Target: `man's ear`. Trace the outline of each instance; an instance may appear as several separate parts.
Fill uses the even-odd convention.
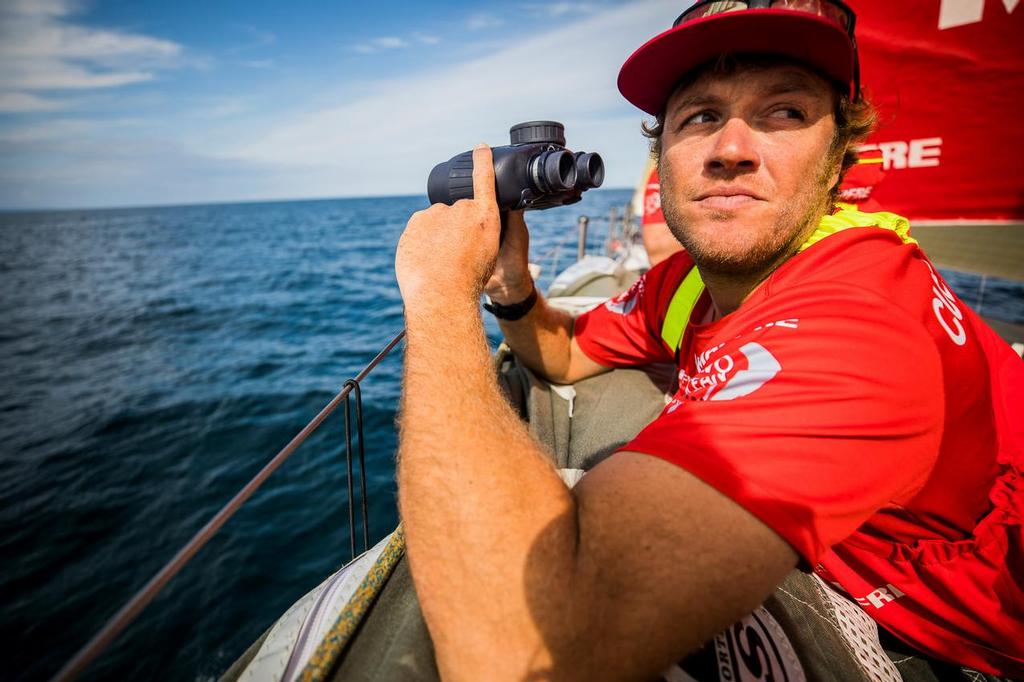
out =
[[[839,188],[841,173],[841,166],[836,168],[836,171],[832,175],[829,182],[830,192],[834,194],[838,192]]]
[[[832,154],[832,158],[830,163],[831,167],[827,185],[834,194],[837,190],[843,174],[843,163],[850,145],[846,145],[842,150],[837,150]]]

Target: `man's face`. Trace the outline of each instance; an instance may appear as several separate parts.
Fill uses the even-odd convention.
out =
[[[667,224],[703,269],[723,274],[750,275],[770,270],[794,253],[829,207],[829,191],[838,178],[841,155],[830,149],[834,133],[833,94],[828,82],[810,71],[794,64],[756,69],[749,69],[726,75],[706,73],[691,85],[674,93],[667,104],[662,140],[660,169],[662,202]]]

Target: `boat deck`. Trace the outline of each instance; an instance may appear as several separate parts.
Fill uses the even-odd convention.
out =
[[[914,223],[910,232],[919,242],[923,250],[936,265],[966,272],[980,273],[1017,281],[1024,281],[1024,224],[1017,223],[1001,224],[918,224]]]

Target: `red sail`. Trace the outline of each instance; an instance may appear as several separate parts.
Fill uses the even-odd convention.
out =
[[[965,222],[1024,221],[1024,9],[1021,0],[853,0],[850,4],[858,14],[857,29],[864,87],[879,111],[879,127],[865,150],[865,159],[877,162],[858,165],[850,174],[846,197],[868,209],[882,208],[908,217],[913,221]]]

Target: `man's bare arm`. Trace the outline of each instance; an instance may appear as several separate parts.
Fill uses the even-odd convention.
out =
[[[516,321],[498,320],[508,344],[525,365],[553,383],[571,383],[609,370],[585,355],[573,338],[573,317],[567,313],[549,305],[539,291],[537,302],[527,315]],[[534,286],[528,270],[528,235],[522,212],[513,212],[509,214],[507,235],[497,258],[494,272],[485,286],[485,292],[497,303],[508,305],[527,299]]]
[[[550,306],[542,295],[538,293],[538,301],[530,312],[518,321],[499,320],[499,324],[504,334],[506,342],[520,360],[528,367],[553,383],[566,384],[605,372],[610,369],[590,359],[582,350],[572,335],[573,319],[569,313]]]
[[[755,607],[796,563],[796,554],[786,542],[739,506],[684,470],[647,455],[619,453],[598,467],[570,494],[546,457],[504,401],[491,368],[476,298],[497,253],[497,215],[494,207],[489,149],[474,152],[476,200],[451,207],[434,207],[412,219],[400,245],[396,265],[407,306],[408,338],[401,424],[399,503],[406,530],[411,571],[445,679],[646,679]],[[445,255],[446,263],[423,257],[429,243]],[[447,295],[433,293],[440,283]]]

